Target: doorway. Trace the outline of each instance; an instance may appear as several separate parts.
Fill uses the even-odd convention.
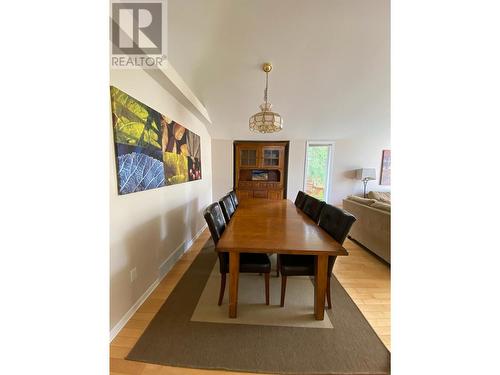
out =
[[[330,198],[333,163],[333,151],[334,143],[331,141],[306,141],[306,148],[304,182],[303,188],[305,193],[318,199],[328,203],[332,200]]]

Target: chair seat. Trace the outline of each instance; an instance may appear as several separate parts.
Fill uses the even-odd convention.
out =
[[[267,254],[261,253],[240,253],[240,273],[269,273],[271,270],[271,263],[269,258]],[[229,273],[229,266],[228,268],[229,261],[227,261],[227,267],[221,271],[224,273]],[[226,252],[225,254],[227,257],[228,255]]]
[[[271,263],[269,258],[267,254],[255,253],[240,253],[240,272],[247,273],[266,273],[270,272],[271,268]]]
[[[315,257],[310,255],[280,255],[280,272],[285,276],[313,276],[315,272]]]

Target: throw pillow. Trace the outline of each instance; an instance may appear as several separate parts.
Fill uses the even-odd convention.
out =
[[[389,192],[380,192],[370,191],[368,194],[368,198],[372,199],[389,204],[391,204],[391,193]]]

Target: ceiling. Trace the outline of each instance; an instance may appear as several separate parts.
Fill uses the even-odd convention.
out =
[[[168,59],[208,110],[213,124],[208,126],[212,137],[218,139],[334,139],[349,138],[369,130],[388,129],[390,120],[390,6],[387,0],[168,0]],[[273,70],[270,74],[269,98],[274,110],[284,117],[284,128],[282,132],[269,135],[256,134],[248,130],[248,119],[263,101],[265,74],[261,69],[261,64],[268,61],[273,63]]]

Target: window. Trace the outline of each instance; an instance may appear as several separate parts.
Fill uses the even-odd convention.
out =
[[[333,142],[308,141],[306,145],[305,177],[304,180],[304,192],[318,199],[328,202],[329,198],[330,184],[333,162]]]

